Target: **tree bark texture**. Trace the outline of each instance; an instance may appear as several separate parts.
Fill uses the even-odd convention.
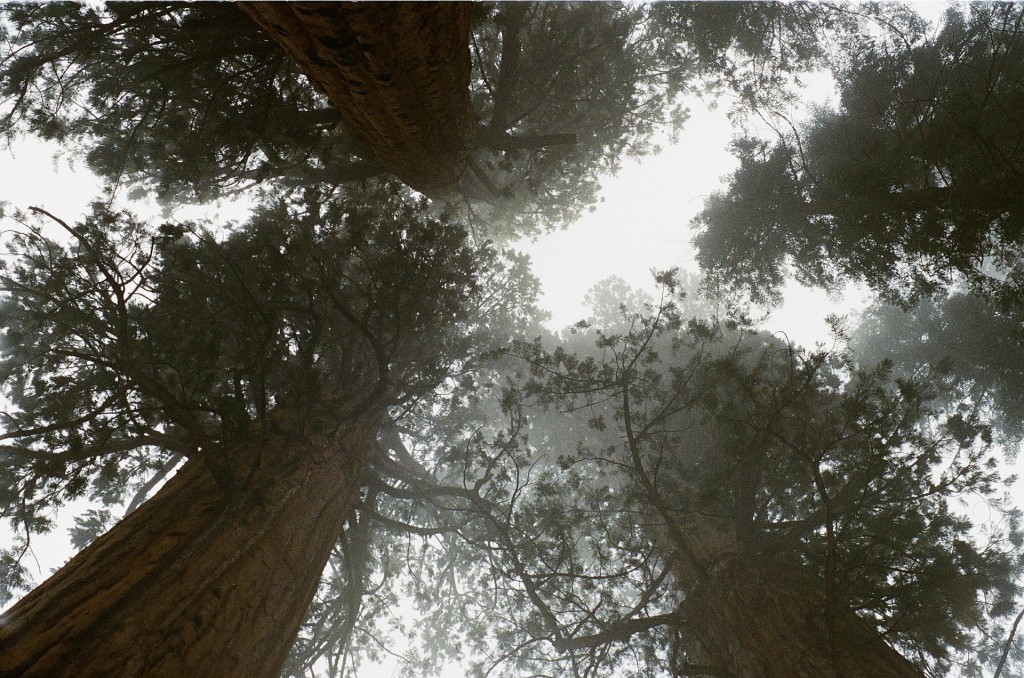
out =
[[[925,675],[883,639],[869,621],[834,603],[830,615],[822,581],[793,564],[761,562],[755,555],[746,553],[728,528],[708,522],[690,525],[684,537],[686,549],[673,544],[675,579],[685,595],[682,612],[688,664],[712,668],[716,675],[743,678],[921,678]]]
[[[834,639],[831,643],[824,600],[814,582],[798,576],[781,567],[760,567],[749,563],[734,562],[714,568],[691,590],[684,605],[687,633],[691,639],[688,657],[691,664],[713,667],[720,675],[740,678],[923,678],[924,674],[882,639],[869,622],[848,611],[836,614]]]
[[[471,3],[399,2],[251,2],[238,5],[291,57],[316,88],[340,111],[344,125],[372,150],[376,160],[414,189],[429,195],[448,195],[466,170],[474,127],[469,88],[471,66],[469,52]]]
[[[360,478],[373,434],[366,426],[354,426],[326,435],[307,435],[292,429],[257,432],[226,451],[246,460],[244,482],[231,491],[216,481],[199,460],[190,460],[156,495],[71,560],[0,618],[0,676],[30,676],[39,678],[241,676],[276,678],[298,631],[332,549],[359,494]]]

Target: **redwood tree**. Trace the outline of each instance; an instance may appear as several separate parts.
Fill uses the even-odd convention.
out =
[[[695,238],[700,265],[724,287],[740,290],[760,300],[774,300],[791,269],[801,282],[835,288],[850,280],[865,282],[889,301],[908,304],[962,279],[981,293],[994,293],[1010,302],[1021,288],[1019,261],[1024,243],[1024,65],[1024,6],[1017,4],[978,4],[949,10],[941,30],[932,37],[922,30],[890,40],[864,41],[835,72],[841,95],[835,107],[821,108],[806,124],[787,126],[776,140],[744,139],[734,144],[739,166],[723,191],[712,196],[694,223],[701,229]]]
[[[764,97],[781,88],[788,75],[815,67],[832,35],[857,33],[851,13],[828,7],[752,4],[643,7],[601,3],[513,3],[467,7],[453,3],[252,3],[110,3],[99,9],[66,4],[4,6],[5,49],[0,52],[0,97],[5,102],[0,127],[8,134],[30,133],[79,147],[92,169],[113,184],[153,192],[166,201],[205,200],[258,184],[333,185],[394,172],[413,186],[443,199],[491,233],[531,232],[564,224],[594,202],[602,178],[627,156],[653,152],[655,134],[686,120],[681,94],[728,86]]]
[[[161,490],[4,614],[0,630],[0,675],[278,675],[323,571],[367,480],[387,467],[388,445],[378,442],[378,433],[435,387],[480,339],[484,315],[463,326],[462,319],[484,302],[479,277],[502,278],[505,265],[488,249],[471,250],[457,225],[423,217],[423,206],[386,187],[334,197],[311,193],[268,201],[247,224],[221,239],[203,226],[166,224],[154,233],[130,216],[99,208],[75,227],[35,207],[44,224],[62,228],[62,239],[48,237],[35,221],[13,236],[3,278],[3,382],[12,406],[6,413],[1,478],[5,512],[18,532],[44,530],[48,510],[89,491],[118,494],[109,486],[150,474],[175,454],[188,460]],[[488,299],[487,309],[501,309],[505,300]]]
[[[471,3],[300,3],[250,2],[237,5],[277,43],[336,109],[347,128],[371,150],[376,160],[412,187],[430,195],[454,191],[466,170],[474,128],[469,96]]]
[[[479,674],[603,675],[613,671],[646,675],[773,676],[920,676],[957,666],[969,673],[997,656],[1013,606],[1022,559],[1018,512],[1007,506],[984,408],[968,396],[955,400],[957,380],[940,372],[895,379],[888,365],[859,366],[844,352],[808,352],[704,318],[691,319],[669,298],[644,310],[600,315],[584,327],[547,352],[540,343],[522,346],[489,376],[466,388],[477,394],[479,421],[467,414],[467,440],[448,463],[460,469],[479,519],[458,529],[473,551],[452,548],[466,582],[491,582],[462,597],[427,578],[421,585],[450,607],[443,620],[464,619],[459,638],[475,650]],[[982,502],[998,517],[987,525],[973,525],[965,514]],[[483,636],[472,620],[485,612],[491,634]]]

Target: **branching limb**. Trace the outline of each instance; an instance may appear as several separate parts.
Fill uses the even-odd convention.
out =
[[[102,443],[79,450],[67,450],[55,453],[42,451],[28,447],[20,446],[0,446],[0,455],[5,455],[26,461],[37,460],[43,458],[50,460],[69,462],[85,460],[105,455],[127,452],[146,447],[156,447],[167,450],[173,450],[184,456],[194,455],[195,450],[179,439],[159,434],[149,434],[112,442]]]
[[[1022,609],[1015,619],[1011,627],[1010,631],[1002,649],[999,662],[993,675],[993,678],[999,678],[1007,660],[1019,625],[1024,617],[1024,609]]]
[[[613,642],[626,642],[634,635],[665,625],[679,625],[683,620],[679,614],[673,612],[659,615],[622,620],[597,633],[585,636],[557,640],[552,643],[559,652],[568,652],[581,649],[597,647]]]
[[[6,440],[34,436],[65,429],[76,429],[89,422],[105,412],[118,399],[124,395],[125,389],[121,388],[110,395],[99,405],[88,412],[77,418],[28,429],[21,429],[8,432],[0,435],[0,440]]]

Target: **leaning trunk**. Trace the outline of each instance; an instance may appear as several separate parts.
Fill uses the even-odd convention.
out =
[[[467,167],[474,124],[469,89],[471,68],[469,46],[471,3],[397,2],[246,2],[238,5],[293,60],[314,85],[337,108],[346,127],[373,152],[374,159],[413,188],[431,196],[452,193]]]
[[[353,426],[328,435],[308,435],[285,429],[255,434],[226,450],[239,482],[228,492],[198,460],[190,460],[160,492],[82,552],[0,618],[0,676],[71,677],[228,676],[276,677],[280,672],[346,518],[359,494],[360,478],[372,434],[367,426]]]

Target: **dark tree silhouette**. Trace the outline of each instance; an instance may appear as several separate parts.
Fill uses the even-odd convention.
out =
[[[909,303],[963,277],[976,289],[1012,297],[1020,283],[1024,183],[1024,69],[1024,9],[1017,3],[951,9],[940,33],[934,39],[918,38],[909,46],[878,41],[865,43],[837,76],[842,93],[839,109],[820,111],[811,122],[772,144],[747,139],[735,145],[741,164],[725,191],[712,197],[695,221],[701,229],[695,240],[701,265],[727,287],[738,288],[762,300],[775,298],[790,265],[801,282],[831,287],[849,279],[865,281],[888,300]]]
[[[131,478],[145,477],[175,454],[188,460],[164,487],[3,615],[0,631],[0,673],[7,675],[278,675],[328,560],[370,477],[386,468],[387,446],[377,436],[449,374],[454,363],[483,348],[481,303],[495,313],[518,294],[512,289],[497,302],[484,294],[480,276],[501,279],[505,266],[490,249],[470,250],[460,227],[422,216],[423,205],[409,202],[394,188],[330,199],[308,192],[298,200],[275,200],[259,209],[250,222],[221,241],[199,227],[164,226],[155,236],[129,216],[98,210],[77,227],[35,210],[61,226],[71,241],[62,245],[31,225],[14,237],[3,278],[3,381],[12,406],[4,416],[2,487],[6,511],[20,530],[38,530],[49,509],[96,487],[122,496]],[[108,486],[119,477],[120,493]]]

